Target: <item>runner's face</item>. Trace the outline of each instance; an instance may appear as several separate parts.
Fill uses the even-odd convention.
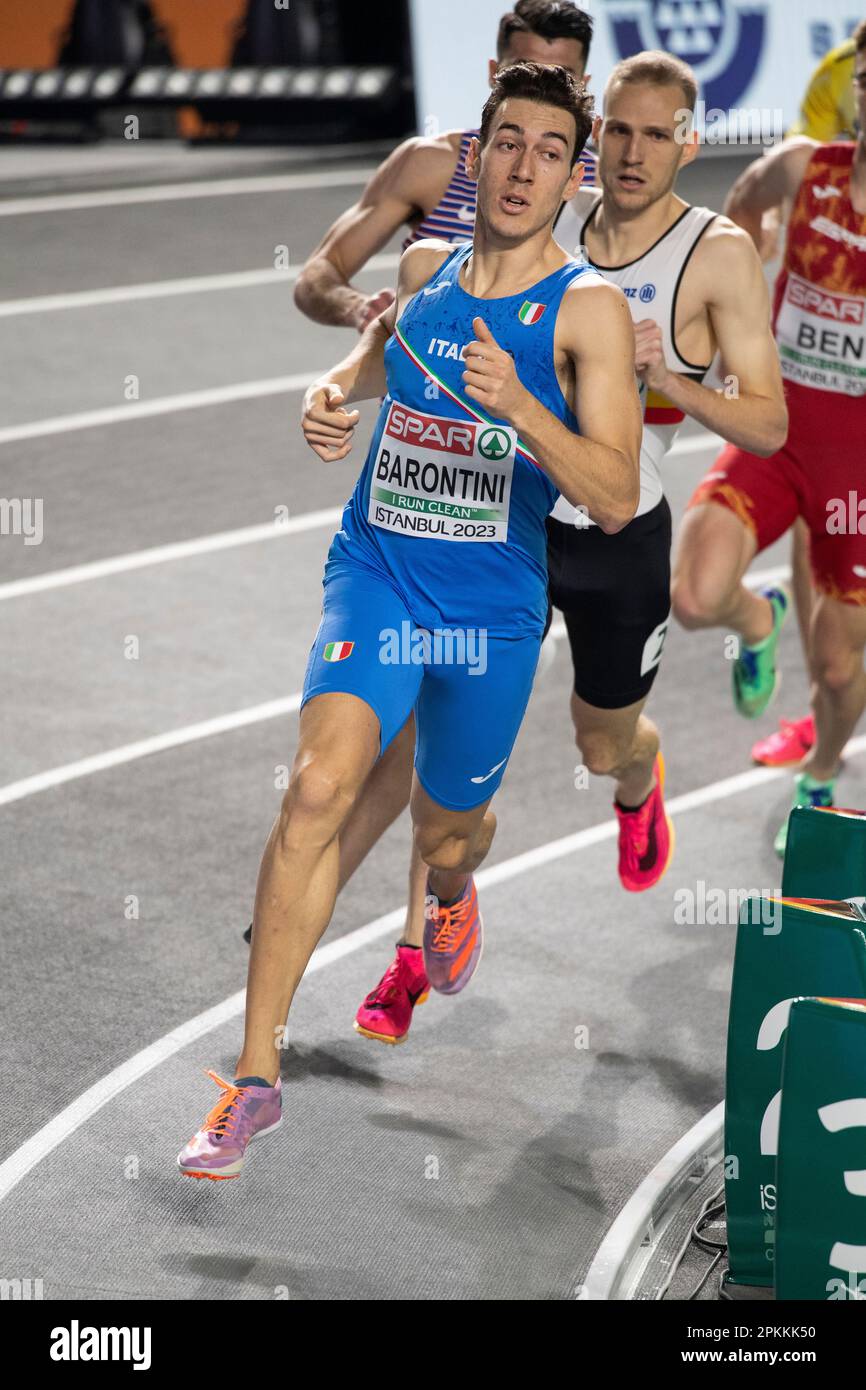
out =
[[[556,65],[563,66],[577,78],[582,79],[585,71],[586,57],[582,43],[576,39],[560,38],[549,40],[530,32],[520,32],[512,35],[505,54],[499,67],[509,66],[516,62],[529,61],[550,66]],[[491,79],[497,68],[496,60],[491,60]]]
[[[696,146],[676,138],[682,131],[683,93],[679,86],[660,86],[624,83],[614,87],[606,96],[604,117],[599,136],[599,176],[606,195],[620,211],[638,213],[667,195],[673,187],[681,165],[694,157]]]
[[[497,108],[488,142],[480,153],[478,181],[478,209],[489,229],[502,238],[523,241],[552,221],[563,198],[563,190],[572,177],[571,153],[574,147],[576,131],[574,117],[562,108],[541,104],[522,98],[507,98]]]

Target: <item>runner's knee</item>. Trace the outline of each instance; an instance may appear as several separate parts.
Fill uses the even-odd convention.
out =
[[[722,620],[728,596],[712,577],[697,572],[689,575],[679,574],[674,576],[671,589],[671,604],[674,615],[682,627],[692,630],[714,625]]]
[[[447,871],[455,871],[460,869],[467,859],[471,841],[470,836],[464,833],[442,831],[435,828],[417,827],[415,833],[415,843],[422,858],[429,868]]]
[[[863,655],[860,649],[855,650],[845,647],[838,650],[819,653],[812,658],[812,667],[813,677],[820,687],[831,693],[842,693],[863,674]]]
[[[294,843],[297,836],[303,837],[303,842],[308,845],[317,841],[325,843],[338,832],[356,801],[359,788],[353,785],[331,755],[310,753],[301,765],[293,770],[289,787],[283,799],[280,816],[280,837],[284,848],[297,847]]]
[[[583,736],[578,728],[576,736],[584,765],[591,774],[599,776],[609,775],[622,765],[627,759],[629,748],[624,742],[604,732],[594,732]]]

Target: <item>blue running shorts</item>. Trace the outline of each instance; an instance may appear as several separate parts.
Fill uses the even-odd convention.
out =
[[[389,578],[366,565],[341,559],[329,562],[325,578],[322,619],[311,649],[303,689],[302,704],[323,693],[349,693],[363,700],[377,716],[380,727],[380,752],[384,752],[414,709],[416,721],[415,772],[428,795],[445,809],[467,811],[487,801],[499,787],[526,710],[540,650],[541,634],[497,639],[478,629],[424,629],[415,623],[406,600]]]

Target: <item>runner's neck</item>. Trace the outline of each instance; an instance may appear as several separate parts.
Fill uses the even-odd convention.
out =
[[[599,265],[613,267],[627,265],[645,255],[679,219],[690,204],[672,192],[638,213],[622,213],[608,196],[603,192],[595,214],[586,229],[585,237],[591,260]]]
[[[483,228],[476,224],[472,253],[458,274],[458,282],[463,290],[473,297],[484,299],[506,298],[520,293],[541,281],[568,263],[569,258],[554,240],[550,226],[521,244],[505,248],[487,245]]]

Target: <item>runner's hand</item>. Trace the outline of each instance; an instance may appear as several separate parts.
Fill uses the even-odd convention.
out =
[[[635,337],[635,370],[641,381],[654,390],[663,391],[669,375],[664,356],[662,329],[654,319],[644,319],[634,325]]]
[[[520,382],[511,354],[499,347],[484,320],[477,316],[472,322],[476,338],[467,347],[464,354],[466,366],[462,379],[466,385],[466,394],[481,405],[494,416],[509,421],[517,411],[528,394]]]
[[[390,306],[395,300],[395,292],[389,288],[383,288],[373,295],[366,298],[357,312],[355,318],[355,325],[360,333],[364,332],[367,326]]]
[[[307,443],[320,458],[327,462],[339,461],[347,456],[352,446],[354,430],[359,418],[359,410],[348,412],[343,408],[344,394],[341,387],[333,382],[311,384],[305,395],[302,412],[302,429]]]

